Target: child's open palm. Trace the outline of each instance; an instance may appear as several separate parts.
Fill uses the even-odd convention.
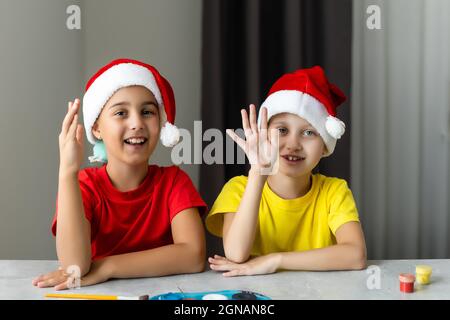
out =
[[[60,171],[71,173],[75,173],[78,172],[82,164],[83,158],[83,129],[81,124],[78,124],[78,114],[80,107],[80,100],[75,98],[75,101],[68,104],[68,111],[63,121],[61,132],[59,136],[60,164]]]
[[[261,127],[259,130],[257,125],[256,108],[252,103],[250,106],[250,117],[245,109],[241,109],[242,123],[245,135],[245,140],[241,138],[231,129],[227,129],[227,133],[239,146],[245,153],[252,167],[257,170],[263,175],[268,175],[275,174],[277,169],[279,151],[278,146],[278,130],[271,130],[269,140],[267,114],[267,109],[263,107],[261,114]]]

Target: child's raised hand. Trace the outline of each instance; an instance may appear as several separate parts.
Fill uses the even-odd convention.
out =
[[[259,130],[257,124],[256,108],[254,104],[250,104],[250,113],[249,117],[245,109],[241,109],[242,123],[245,135],[245,140],[239,137],[233,130],[229,129],[226,130],[227,134],[234,140],[245,153],[253,169],[257,170],[262,175],[266,175],[275,174],[277,169],[279,151],[278,146],[278,130],[271,130],[269,140],[267,114],[267,109],[263,107],[261,114],[261,127]]]
[[[75,102],[68,102],[68,111],[63,121],[61,132],[59,136],[60,164],[60,172],[69,173],[77,173],[82,165],[83,157],[83,128],[81,124],[78,124],[79,111],[80,107],[80,100],[75,98]]]

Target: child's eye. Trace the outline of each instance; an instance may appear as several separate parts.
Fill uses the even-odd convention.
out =
[[[315,131],[311,130],[305,130],[304,132],[303,130],[303,135],[306,136],[310,137],[311,136],[315,136],[317,135]]]
[[[155,112],[151,110],[144,110],[143,113],[145,116],[150,116],[155,115]]]
[[[118,111],[120,112],[116,112],[115,115],[120,116],[126,115],[125,114],[125,112],[123,111]]]
[[[277,128],[281,136],[282,135],[287,134],[287,130],[288,132],[287,128],[282,127],[278,127],[280,128]]]

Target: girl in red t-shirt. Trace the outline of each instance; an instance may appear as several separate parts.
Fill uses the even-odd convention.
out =
[[[205,254],[205,238],[200,214],[204,213],[206,206],[187,175],[176,166],[160,167],[148,163],[160,137],[164,146],[173,146],[178,142],[179,133],[174,124],[175,114],[175,103],[173,91],[169,83],[154,67],[135,60],[119,59],[111,62],[99,70],[88,82],[83,100],[83,113],[85,130],[88,141],[94,144],[94,155],[88,158],[92,161],[104,162],[103,166],[80,169],[83,159],[83,128],[78,122],[80,103],[79,98],[69,104],[59,137],[60,160],[58,193],[55,215],[51,229],[56,238],[56,247],[60,268],[45,275],[41,275],[33,280],[33,285],[40,287],[53,287],[57,290],[96,284],[115,278],[152,277],[172,274],[200,272],[204,270]]]

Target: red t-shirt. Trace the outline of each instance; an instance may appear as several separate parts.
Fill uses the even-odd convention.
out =
[[[81,170],[78,175],[85,215],[91,226],[91,251],[93,260],[108,256],[146,250],[174,243],[171,232],[171,221],[180,211],[197,206],[202,216],[206,211],[206,205],[195,188],[187,174],[176,166],[164,167],[159,167],[155,165],[149,165],[147,176],[138,188],[127,192],[121,192],[114,187],[106,171],[106,164],[99,168],[94,167]],[[56,236],[56,227],[58,206],[52,224],[52,233]]]

